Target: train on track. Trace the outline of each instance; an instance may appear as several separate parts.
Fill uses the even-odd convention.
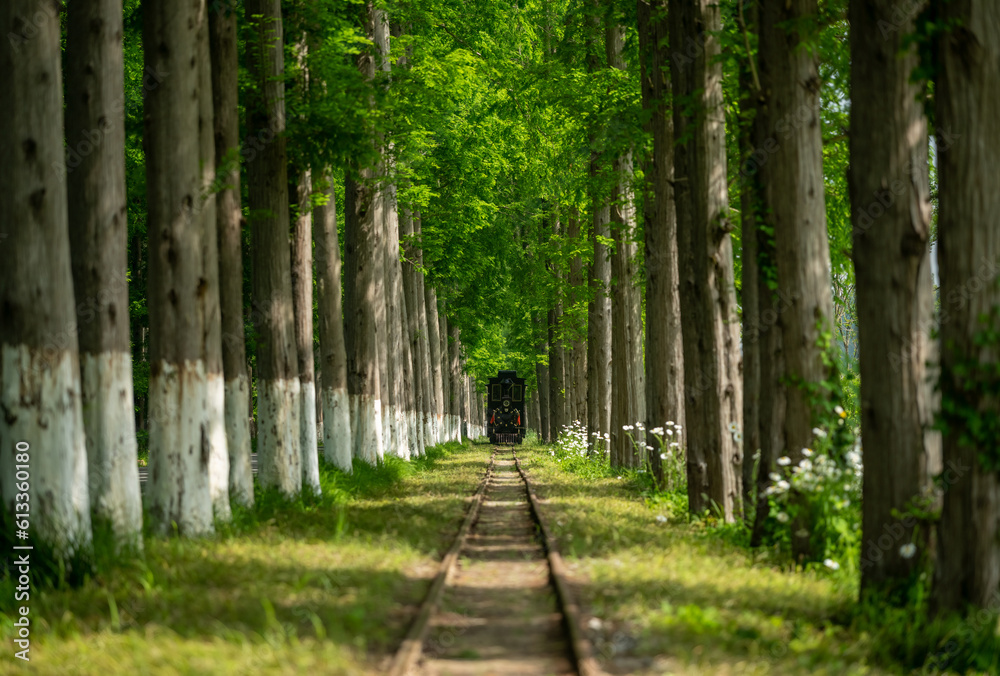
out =
[[[525,388],[525,379],[517,377],[515,370],[500,370],[496,378],[490,378],[488,386],[487,425],[487,433],[492,444],[522,444],[526,431]]]

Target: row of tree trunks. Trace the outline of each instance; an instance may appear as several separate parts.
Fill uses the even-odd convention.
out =
[[[688,490],[690,511],[697,513],[707,511],[714,502],[726,520],[732,520],[740,493],[740,449],[730,425],[739,427],[742,416],[742,390],[730,230],[732,226],[726,217],[728,198],[725,167],[725,129],[721,82],[722,68],[719,58],[720,7],[707,0],[688,2],[670,1],[669,23],[669,44],[679,45],[690,39],[703,46],[695,55],[671,59],[671,81],[674,100],[691,101],[698,112],[694,117],[687,115],[683,106],[675,106],[673,111],[675,138],[679,139],[674,152],[675,189],[683,337]]]

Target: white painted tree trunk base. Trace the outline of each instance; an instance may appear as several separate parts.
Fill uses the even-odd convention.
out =
[[[244,374],[225,383],[225,420],[229,461],[229,487],[230,499],[237,504],[247,507],[252,507],[254,502],[250,430],[247,412],[249,408],[249,378]]]
[[[230,522],[232,517],[229,499],[229,477],[230,473],[228,445],[225,421],[225,383],[222,373],[211,373],[207,375],[206,409],[209,443],[209,481],[215,518],[222,522]]]
[[[393,417],[397,436],[395,440],[396,441],[395,454],[399,457],[405,460],[409,460],[411,456],[411,446],[412,444],[410,431],[407,422],[407,414],[405,410],[400,407],[396,407]]]
[[[195,537],[214,533],[213,510],[209,478],[210,450],[207,398],[208,382],[204,361],[186,361],[179,365],[163,361],[152,365],[149,390],[150,421],[149,480],[147,488],[154,530],[162,534],[171,534],[175,525],[179,535]]]
[[[82,411],[86,442],[90,501],[93,518],[109,521],[119,546],[142,550],[142,503],[139,483],[134,409],[131,354],[123,352],[105,352],[98,354],[81,353],[81,375]]]
[[[28,464],[30,523],[34,537],[52,547],[56,556],[67,559],[91,544],[91,522],[87,459],[81,402],[81,390],[77,356],[69,351],[60,352],[36,350],[24,345],[0,345],[2,363],[0,389],[0,404],[5,408],[0,418],[0,464],[4,469],[0,476],[3,499],[9,514],[15,514],[14,505],[19,481],[15,464]],[[22,442],[28,443],[28,463],[18,462],[16,445]]]
[[[314,381],[300,382],[300,404],[301,408],[300,417],[300,431],[302,463],[302,477],[303,487],[309,486],[317,495],[321,493],[318,457],[318,447],[315,397],[315,385]]]
[[[347,391],[343,388],[338,389],[324,388],[321,394],[324,420],[323,425],[323,436],[324,456],[326,460],[346,473],[352,473],[352,441],[348,397]]]
[[[257,439],[258,477],[262,488],[278,488],[288,499],[300,495],[302,484],[302,465],[300,435],[300,381],[295,377],[288,379],[258,381],[258,435]]]
[[[380,399],[373,399],[367,395],[355,395],[350,395],[352,410],[357,410],[356,425],[356,431],[353,436],[354,456],[372,465],[376,464],[383,458],[383,441],[384,417],[382,413]]]

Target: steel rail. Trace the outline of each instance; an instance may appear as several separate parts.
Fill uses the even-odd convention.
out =
[[[603,673],[594,657],[592,645],[587,638],[582,626],[579,607],[573,598],[567,578],[567,566],[558,551],[556,540],[542,518],[538,499],[533,487],[517,456],[516,451],[512,450],[516,467],[526,487],[533,516],[541,531],[550,569],[550,573],[570,639],[571,657],[580,676],[599,676]]]
[[[464,546],[472,526],[478,515],[489,480],[492,475],[496,456],[496,449],[494,449],[484,476],[475,494],[454,542],[451,548],[442,560],[434,580],[409,631],[395,655],[387,672],[388,676],[406,676],[411,673],[421,656],[430,620],[440,603],[447,581],[455,567],[461,550]]]

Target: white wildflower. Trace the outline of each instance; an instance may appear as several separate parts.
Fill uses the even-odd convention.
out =
[[[782,478],[779,474],[775,472],[770,472],[769,477],[772,482],[776,482],[781,481]]]
[[[798,466],[804,471],[812,470],[813,466],[809,459],[804,459],[800,461]]]
[[[670,448],[679,448],[679,443],[677,442],[671,442],[669,445]]]
[[[828,437],[827,432],[820,428],[817,427],[812,429],[812,433],[816,436],[822,438]]]
[[[656,521],[660,523],[666,523],[668,518],[661,514],[656,516]]]
[[[668,429],[667,431],[666,429],[666,435],[671,436],[673,436],[673,430]]]
[[[742,443],[743,439],[742,433],[737,431],[738,432],[733,433],[733,438],[734,442],[738,443]]]
[[[913,557],[916,553],[917,549],[916,545],[912,543],[908,543],[901,546],[899,550],[899,554],[905,559],[909,559]]]
[[[790,517],[787,513],[783,512],[777,512],[776,519],[781,523],[787,523]]]
[[[784,480],[779,480],[776,485],[778,489],[782,491],[786,491],[790,489],[790,485],[788,481]]]
[[[735,422],[731,422],[728,427],[731,433],[735,433],[739,431],[739,427],[737,423]]]
[[[668,454],[666,453],[661,453],[660,456],[661,460],[667,460],[668,458]]]
[[[812,456],[814,452],[812,449],[806,448],[801,449],[801,454],[807,458]]]
[[[840,418],[846,418],[847,415],[845,411],[841,406],[837,405],[834,410]]]
[[[827,557],[823,562],[826,567],[832,570],[837,570],[840,568],[839,563]]]
[[[592,617],[588,622],[588,626],[591,630],[595,631],[599,631],[603,625],[601,620],[596,617]]]
[[[777,460],[777,464],[781,466],[787,466],[791,464],[791,459],[787,456],[782,456]]]
[[[659,436],[663,436],[664,432],[664,428],[660,427],[655,427],[650,430],[650,432],[654,435]]]

